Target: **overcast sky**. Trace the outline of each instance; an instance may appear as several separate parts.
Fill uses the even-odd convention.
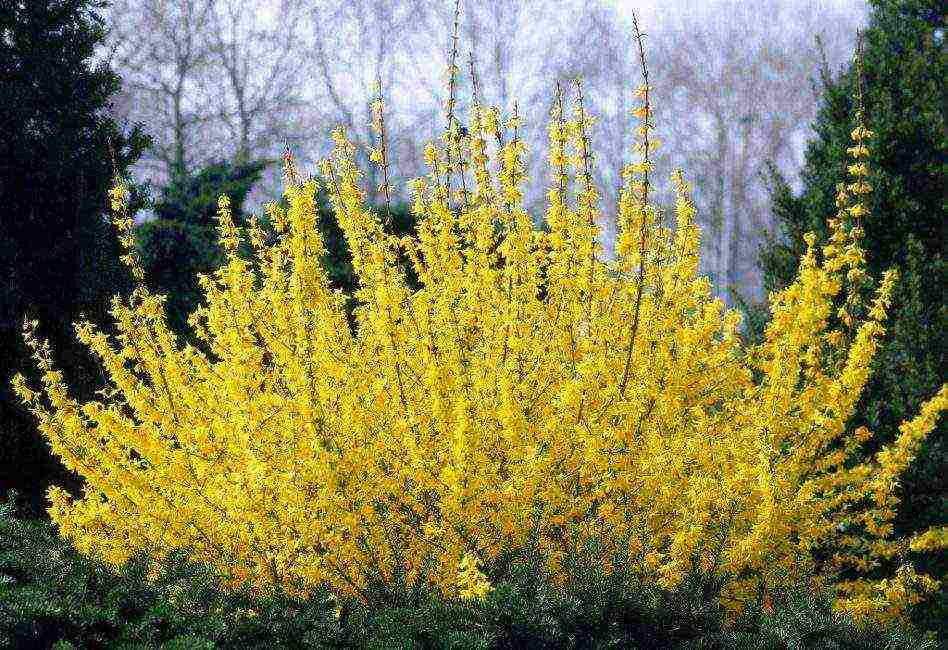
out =
[[[661,17],[663,12],[672,11],[680,11],[699,12],[710,4],[706,0],[603,0],[604,3],[613,6],[622,15],[630,21],[633,11],[637,11],[645,22]],[[850,8],[854,11],[865,12],[867,8],[865,0],[796,0],[801,5],[806,5],[820,9],[843,8]]]

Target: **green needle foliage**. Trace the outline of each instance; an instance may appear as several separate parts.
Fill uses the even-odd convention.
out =
[[[307,605],[280,598],[260,599],[245,592],[225,595],[215,589],[213,577],[204,569],[177,558],[159,568],[153,580],[147,578],[149,564],[141,557],[116,574],[100,563],[85,559],[60,538],[49,521],[17,519],[11,501],[0,506],[0,647],[25,649],[118,647],[135,648],[238,648],[271,647],[291,648],[320,647],[306,641],[335,622],[331,603],[315,599]]]
[[[187,332],[187,317],[199,304],[201,292],[197,279],[197,273],[209,273],[221,266],[225,258],[218,244],[217,220],[218,198],[223,195],[229,196],[236,220],[242,223],[246,217],[243,207],[247,196],[265,168],[264,162],[233,163],[215,162],[193,173],[180,172],[161,191],[161,196],[154,204],[155,219],[147,221],[137,227],[136,234],[147,285],[154,291],[168,296],[167,308],[172,328],[179,333]]]
[[[225,195],[229,197],[236,224],[245,225],[249,216],[244,206],[248,195],[264,170],[266,162],[214,162],[192,173],[184,172],[177,175],[160,192],[160,198],[152,202],[155,218],[141,223],[135,230],[147,284],[153,291],[166,295],[168,312],[173,330],[181,334],[188,332],[187,318],[199,304],[202,295],[196,276],[212,272],[222,265],[224,257],[218,243],[217,218],[219,196]],[[352,265],[352,255],[323,189],[316,198],[319,211],[319,226],[326,249],[325,267],[333,287],[351,295],[357,287],[357,278]],[[397,203],[388,208],[376,208],[390,216],[391,232],[400,236],[414,232],[415,219],[407,204]],[[148,199],[137,202],[145,206]]]

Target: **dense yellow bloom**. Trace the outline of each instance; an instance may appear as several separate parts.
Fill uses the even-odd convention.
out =
[[[948,526],[942,526],[937,528],[933,528],[917,536],[911,540],[910,547],[912,551],[919,552],[944,548],[948,548]]]
[[[851,136],[854,142],[858,145],[872,137],[875,134],[860,124],[852,131]]]
[[[461,560],[459,567],[458,582],[459,596],[463,598],[474,599],[483,599],[490,590],[491,585],[470,555],[465,555]]]
[[[139,550],[161,557],[178,548],[218,568],[226,580],[303,594],[326,582],[341,596],[364,595],[369,586],[432,582],[447,593],[482,598],[493,563],[503,549],[535,546],[555,576],[569,548],[594,540],[604,566],[626,553],[638,575],[672,587],[695,570],[725,578],[725,597],[738,604],[764,586],[814,575],[830,580],[846,567],[866,571],[904,552],[909,542],[890,538],[898,478],[948,403],[945,388],[902,431],[900,438],[869,463],[852,462],[869,432],[846,436],[846,426],[868,377],[895,277],[887,274],[865,319],[843,333],[827,326],[844,286],[861,280],[864,258],[852,220],[868,214],[863,203],[854,211],[844,187],[831,239],[818,258],[812,236],[795,282],[772,297],[773,317],[761,346],[745,347],[738,333],[741,317],[713,296],[708,279],[699,275],[699,235],[689,186],[678,171],[674,228],[649,201],[649,145],[638,146],[645,160],[627,166],[619,203],[617,257],[608,261],[597,240],[600,206],[587,134],[591,121],[580,103],[569,120],[559,100],[550,129],[550,180],[545,230],[537,230],[523,205],[524,143],[501,133],[499,112],[474,105],[464,146],[449,151],[431,143],[424,152],[432,174],[411,183],[418,237],[394,238],[366,203],[352,145],[341,131],[320,172],[359,273],[354,330],[346,319],[346,298],[329,287],[314,198],[317,180],[302,181],[288,161],[287,208],[267,208],[278,237],[235,227],[226,198],[220,201],[220,238],[228,258],[220,269],[201,280],[207,301],[190,319],[201,347],[180,342],[167,328],[163,299],[140,287],[126,300],[114,300],[115,337],[81,322],[76,334],[99,358],[111,384],[98,401],[79,403],[69,396],[45,346],[27,332],[42,374],[43,392],[15,383],[57,455],[87,480],[81,499],[51,489],[51,515],[78,548],[118,565]],[[839,606],[865,615],[899,614],[934,583],[905,567],[889,580],[839,583]],[[125,190],[118,184],[111,197],[131,268],[141,275],[128,235]],[[456,205],[448,173],[469,175],[462,203]],[[944,530],[916,538],[915,546],[945,544]],[[410,289],[400,259],[410,259],[421,288]],[[248,260],[237,253],[245,237],[255,252]],[[862,161],[852,170],[861,180],[869,170]],[[848,190],[862,197],[862,180]],[[371,159],[386,162],[380,146]]]

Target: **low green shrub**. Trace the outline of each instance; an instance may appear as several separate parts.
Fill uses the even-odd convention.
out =
[[[143,558],[133,560],[117,574],[101,563],[85,559],[59,537],[49,521],[18,519],[9,501],[0,507],[0,647],[25,648],[182,648],[319,647],[319,634],[328,637],[336,623],[332,602],[316,600],[304,604],[281,598],[260,599],[248,593],[225,594],[215,587],[215,575],[180,558],[161,566],[152,580],[147,577],[149,563]]]
[[[773,595],[726,627],[715,589],[698,575],[674,592],[627,581],[575,560],[566,583],[555,587],[535,570],[539,562],[515,561],[483,601],[445,600],[425,591],[407,591],[374,604],[336,603],[326,592],[303,603],[282,595],[255,595],[247,591],[227,594],[216,587],[216,575],[179,557],[159,567],[149,579],[149,562],[139,557],[118,572],[84,557],[59,538],[51,522],[17,518],[12,500],[0,504],[0,648],[168,648],[180,650],[223,648],[510,649],[609,648],[918,649],[935,648],[935,641],[907,628],[856,628],[846,617],[832,612],[827,599],[801,591]]]

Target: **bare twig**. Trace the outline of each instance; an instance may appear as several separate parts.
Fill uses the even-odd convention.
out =
[[[447,159],[445,187],[447,195],[447,200],[450,205],[451,182],[452,170],[451,150],[454,144],[454,136],[456,119],[455,114],[457,68],[456,63],[458,54],[460,7],[460,0],[455,0],[455,6],[452,36],[452,47],[449,60],[449,95],[447,103],[447,128],[446,133]]]
[[[475,106],[479,105],[479,90],[478,79],[475,66],[473,51],[469,51],[469,66],[472,85],[472,99]]]
[[[624,397],[629,378],[635,342],[639,325],[645,268],[644,262],[645,250],[645,236],[648,202],[649,180],[648,176],[649,158],[649,130],[651,126],[650,91],[647,66],[644,48],[644,34],[640,31],[635,12],[633,12],[633,26],[638,46],[643,78],[644,90],[644,131],[643,142],[644,168],[642,191],[642,210],[639,234],[639,258],[638,279],[632,324],[623,375],[620,385],[619,394],[620,399]]]
[[[378,95],[374,103],[374,120],[378,131],[379,151],[381,158],[379,164],[383,173],[383,181],[382,188],[386,204],[386,220],[385,229],[391,232],[392,226],[391,199],[389,177],[389,166],[384,115],[384,101],[381,78],[377,78],[377,87]]]

